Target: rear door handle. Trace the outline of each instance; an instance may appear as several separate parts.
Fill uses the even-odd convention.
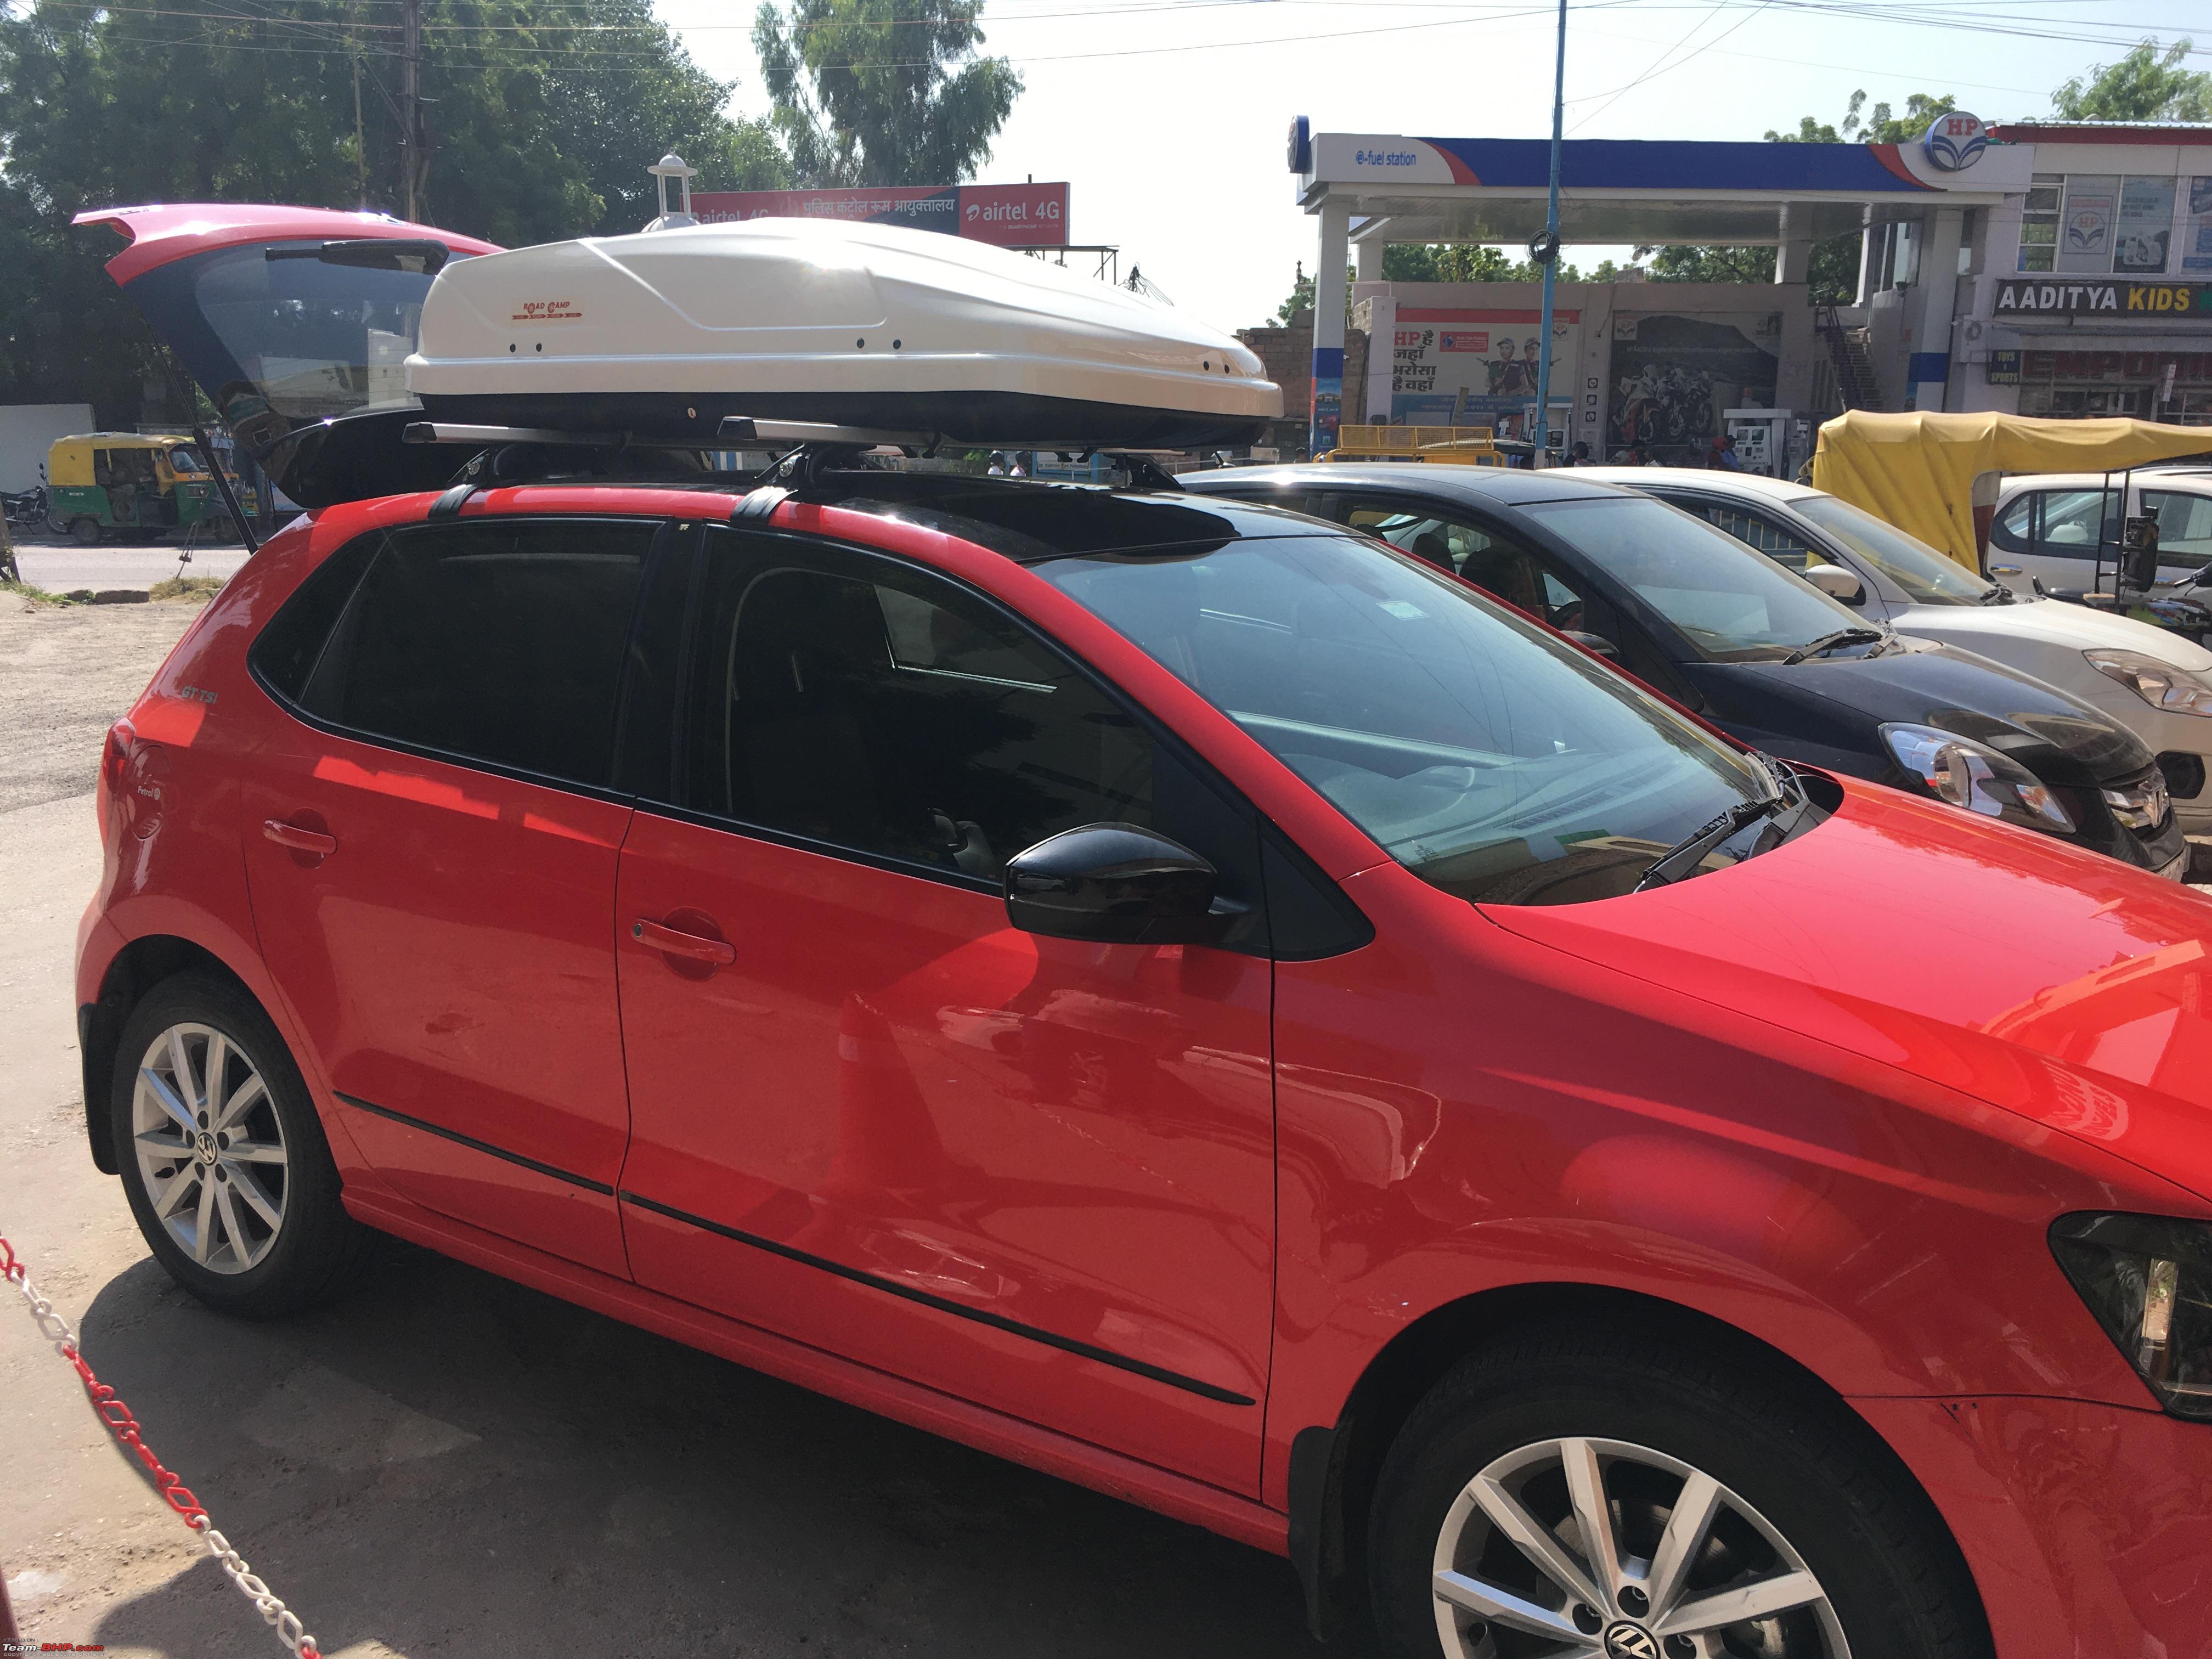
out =
[[[264,821],[263,834],[269,841],[296,851],[323,856],[333,854],[337,850],[338,842],[333,836],[295,827],[276,819]]]
[[[633,939],[648,948],[671,955],[677,956],[718,966],[728,965],[735,962],[736,948],[727,941],[678,930],[640,917],[633,924]]]

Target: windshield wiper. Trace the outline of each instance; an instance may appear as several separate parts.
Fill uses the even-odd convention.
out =
[[[1843,646],[1857,643],[1881,644],[1889,637],[1885,631],[1862,626],[1850,626],[1825,635],[1791,652],[1782,659],[1784,665],[1792,665]]]
[[[1764,799],[1738,803],[1704,825],[1646,867],[1632,891],[1638,892],[1679,880],[1714,849],[1755,822],[1795,810],[1800,803],[1784,793]]]
[[[1990,590],[1979,598],[1976,603],[1984,605],[2012,604],[2015,598],[2013,590],[2002,584],[1994,584]]]

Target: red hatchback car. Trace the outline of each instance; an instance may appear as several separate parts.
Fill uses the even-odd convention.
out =
[[[100,798],[106,870],[79,933],[88,1133],[167,1272],[217,1309],[272,1316],[327,1295],[388,1232],[760,1369],[1292,1557],[1319,1632],[1370,1616],[1394,1655],[1455,1659],[2075,1659],[2212,1652],[2212,903],[2149,876],[2011,827],[1747,753],[1476,589],[1343,528],[1231,501],[823,466],[784,489],[579,479],[404,494],[326,507],[269,542],[198,619],[106,748]]]

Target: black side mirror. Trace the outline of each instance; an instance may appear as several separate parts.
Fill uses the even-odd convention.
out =
[[[1062,832],[1017,854],[1004,867],[1004,893],[1010,921],[1016,927],[1034,933],[1093,942],[1152,945],[1216,942],[1243,909],[1216,905],[1217,871],[1208,861],[1171,840],[1130,823],[1099,823]]]
[[[1582,630],[1562,630],[1564,636],[1589,651],[1609,659],[1619,660],[1620,652],[1614,642],[1598,634]]]

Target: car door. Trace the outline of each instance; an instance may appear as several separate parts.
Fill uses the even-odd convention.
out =
[[[2192,489],[2144,488],[2141,491],[2141,510],[2156,520],[2160,536],[2160,581],[2169,583],[2190,583],[2200,578],[2212,562],[2212,494]]]
[[[1185,751],[997,605],[919,566],[819,541],[715,528],[706,537],[680,772],[664,799],[642,804],[621,855],[619,976],[635,1133],[620,1198],[638,1282],[937,1389],[1242,1492],[1256,1489],[1271,1315],[1274,1204],[1268,961],[1257,818]],[[1253,907],[1230,948],[1085,945],[1014,931],[1001,896],[1004,860],[1053,833],[1103,820],[1148,825],[1211,859],[1227,896]]]
[[[2094,591],[2100,585],[2111,587],[2119,536],[2118,490],[2067,487],[2024,490],[2003,505],[1992,524],[1990,541],[2022,574],[2040,582],[2046,590]]]
[[[297,716],[246,768],[242,790],[249,887],[263,955],[336,1100],[342,1127],[394,1191],[427,1208],[611,1273],[626,1272],[613,1191],[629,1128],[617,1005],[613,935],[617,855],[631,806],[609,787],[627,645],[657,527],[653,521],[474,518],[369,534],[333,555],[255,643],[256,677]]]

